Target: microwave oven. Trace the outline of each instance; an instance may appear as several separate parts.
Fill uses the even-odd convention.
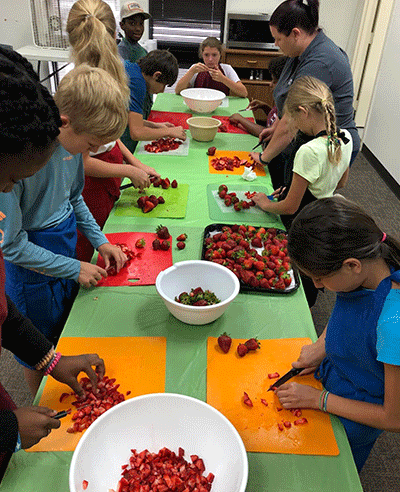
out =
[[[228,13],[227,22],[227,36],[226,47],[229,48],[271,50],[278,50],[279,48],[275,46],[275,42],[269,28],[270,15],[266,14],[252,14]]]

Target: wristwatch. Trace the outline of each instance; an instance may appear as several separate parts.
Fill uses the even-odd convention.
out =
[[[259,155],[259,160],[261,164],[265,166],[269,164],[269,162],[268,161],[264,161],[262,158],[262,152],[260,152]]]

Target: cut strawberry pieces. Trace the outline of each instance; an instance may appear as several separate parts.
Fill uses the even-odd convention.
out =
[[[198,455],[191,455],[191,464],[184,459],[184,450],[180,447],[177,454],[167,448],[163,448],[157,453],[151,453],[146,449],[139,453],[134,449],[131,450],[132,454],[128,464],[122,466],[122,476],[117,487],[116,492],[130,492],[134,491],[159,492],[167,492],[171,491],[184,492],[207,492],[211,490],[214,474],[210,472],[207,476],[202,475],[205,471],[205,466],[203,461]]]
[[[240,159],[237,155],[232,158],[225,156],[222,157],[216,157],[211,160],[211,164],[214,169],[220,171],[226,170],[227,171],[232,171],[236,168],[238,168],[242,166],[254,168],[256,164],[250,156],[248,159]],[[208,155],[214,155],[213,153]]]
[[[76,407],[76,411],[72,416],[73,425],[67,429],[67,433],[72,433],[81,432],[86,429],[101,415],[112,407],[125,400],[125,396],[117,390],[120,385],[115,383],[115,378],[111,379],[104,375],[103,379],[99,380],[97,386],[97,391],[93,393],[93,388],[89,378],[85,377],[80,380],[80,383],[85,392],[85,397],[72,402],[72,405]]]
[[[144,148],[147,152],[152,153],[166,152],[167,151],[176,150],[179,146],[183,144],[183,141],[176,139],[172,137],[164,137],[166,138],[161,138],[150,143],[145,145]]]

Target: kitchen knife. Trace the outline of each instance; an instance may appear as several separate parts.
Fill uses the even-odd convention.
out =
[[[128,183],[130,184],[126,184],[119,187],[121,188],[118,189],[123,190],[134,186],[133,183]]]
[[[297,375],[302,371],[305,369],[303,368],[293,368],[269,387],[268,391],[273,390],[271,389],[279,387],[282,385],[286,382],[293,377]]]
[[[58,412],[53,418],[58,419],[60,419],[65,417],[69,414],[71,413],[71,407],[70,409]]]

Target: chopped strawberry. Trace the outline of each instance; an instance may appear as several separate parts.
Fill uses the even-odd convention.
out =
[[[69,394],[71,393],[62,393],[59,399],[60,402],[62,402],[71,395]]]
[[[278,379],[280,376],[278,372],[274,372],[276,373],[272,373],[268,374],[268,378],[271,379]]]
[[[253,404],[250,398],[246,392],[244,392],[244,400],[243,400],[245,405],[250,406],[248,407],[253,407]]]
[[[159,196],[157,200],[158,200],[158,204],[164,204],[165,202],[165,200],[163,196]]]
[[[291,422],[289,421],[283,421],[284,426],[287,428],[291,428]]]
[[[278,425],[278,429],[281,431],[285,430],[284,429],[284,426],[280,423],[276,424]]]
[[[268,402],[264,399],[262,399],[260,400],[263,405],[268,406]]]
[[[88,482],[87,480],[83,480],[82,485],[83,490],[86,490],[88,486]]]
[[[232,340],[232,339],[225,331],[223,334],[218,337],[218,344],[221,349],[224,353],[228,353],[231,346]]]
[[[245,356],[248,352],[248,349],[246,345],[244,344],[239,344],[237,348],[237,352],[240,357],[241,357]]]
[[[147,200],[143,208],[143,212],[146,213],[147,213],[154,209],[155,206],[154,203],[148,200]]]
[[[308,423],[308,420],[304,417],[301,418],[294,421],[294,425],[302,425]]]

